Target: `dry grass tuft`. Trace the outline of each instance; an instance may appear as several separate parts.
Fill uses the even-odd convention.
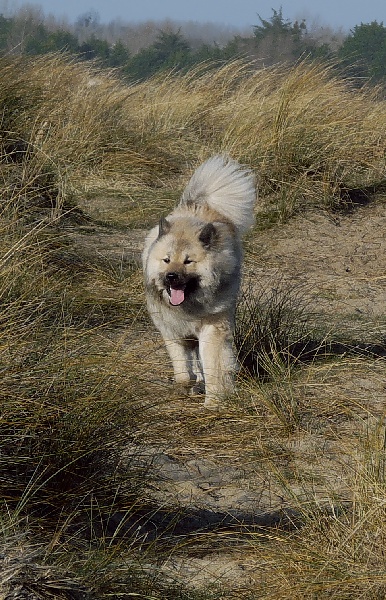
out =
[[[259,598],[332,598],[341,600],[353,597],[359,597],[369,599],[382,598],[385,593],[386,580],[384,569],[383,549],[385,541],[385,518],[384,425],[377,422],[372,432],[364,431],[356,448],[351,451],[351,470],[347,474],[347,498],[344,503],[331,496],[322,502],[307,496],[297,506],[299,524],[291,534],[278,533],[274,536],[274,544],[267,544],[263,536],[252,539],[254,566],[256,570],[255,593]]]
[[[363,187],[375,193],[384,183],[385,105],[369,90],[352,92],[345,82],[334,77],[330,68],[302,63],[288,71],[279,67],[257,71],[240,62],[233,62],[218,70],[198,69],[181,77],[166,75],[127,88],[115,78],[54,55],[29,61],[22,59],[3,60],[0,73],[3,83],[0,99],[2,109],[3,152],[6,159],[5,176],[13,168],[9,164],[28,155],[23,171],[17,168],[18,190],[36,188],[52,198],[52,187],[56,189],[55,203],[89,193],[126,194],[129,200],[126,210],[127,223],[144,223],[150,218],[149,207],[166,210],[173,204],[181,176],[190,166],[213,152],[226,151],[255,168],[260,178],[261,197],[267,197],[270,213],[283,221],[301,205],[314,204],[327,206],[356,201],[355,191]]]

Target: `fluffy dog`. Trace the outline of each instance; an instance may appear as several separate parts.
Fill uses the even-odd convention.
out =
[[[220,399],[232,392],[236,361],[233,349],[233,334],[236,303],[240,284],[242,257],[241,237],[254,223],[253,210],[256,198],[255,180],[250,170],[242,168],[236,161],[222,155],[216,155],[206,161],[195,171],[186,188],[178,205],[171,214],[161,220],[148,234],[143,253],[143,265],[148,309],[155,325],[162,335],[173,365],[176,383],[191,386],[196,390],[205,387],[205,407],[210,408],[218,407]]]

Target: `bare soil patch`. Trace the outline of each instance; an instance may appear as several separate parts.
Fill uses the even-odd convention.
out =
[[[249,244],[248,268],[256,273],[256,279],[264,281],[280,277],[293,283],[298,282],[311,292],[315,308],[323,313],[328,323],[341,330],[348,327],[352,335],[360,332],[364,337],[381,335],[385,333],[386,267],[386,209],[385,202],[381,201],[359,208],[350,214],[340,214],[324,212],[312,212],[296,217],[288,224],[260,234],[252,239]]]

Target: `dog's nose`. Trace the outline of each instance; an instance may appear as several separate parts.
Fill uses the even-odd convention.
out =
[[[178,279],[179,277],[178,273],[172,272],[166,274],[166,279],[170,282],[172,282]]]

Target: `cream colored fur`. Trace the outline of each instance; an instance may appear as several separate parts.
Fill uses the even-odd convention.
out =
[[[148,233],[143,254],[143,261],[146,295],[149,312],[155,325],[162,335],[173,365],[176,383],[191,386],[196,390],[205,385],[205,407],[216,408],[221,398],[232,392],[236,362],[233,349],[233,335],[235,308],[240,284],[242,256],[241,236],[253,223],[253,209],[256,198],[255,182],[252,173],[228,157],[216,155],[204,163],[196,170],[188,184],[176,209]]]

